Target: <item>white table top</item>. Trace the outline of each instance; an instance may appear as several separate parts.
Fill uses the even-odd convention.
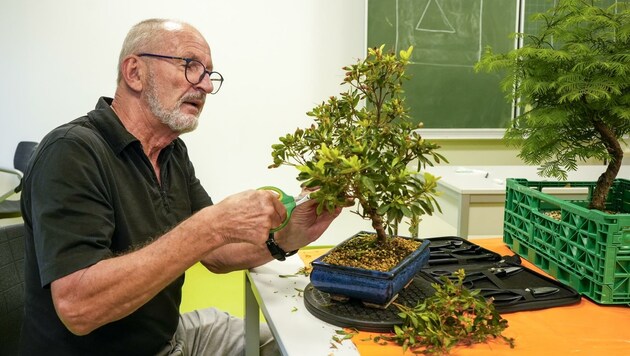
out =
[[[259,304],[265,318],[274,334],[282,352],[286,355],[315,356],[338,355],[360,355],[351,340],[345,340],[340,344],[333,341],[336,330],[343,329],[323,321],[314,316],[306,309],[302,292],[309,283],[309,278],[301,275],[284,278],[278,276],[283,275],[294,275],[305,265],[297,254],[290,257],[285,261],[273,261],[249,271],[255,289],[260,297]],[[331,347],[334,343],[336,348]]]
[[[427,167],[426,171],[436,176],[440,176],[439,184],[461,194],[505,194],[505,180],[508,178],[523,178],[532,181],[557,181],[557,179],[544,177],[539,176],[537,172],[538,166],[437,166],[433,167]],[[579,166],[578,171],[569,171],[567,181],[595,181],[605,170],[607,166],[599,165],[590,165],[588,166]],[[617,177],[620,178],[630,179],[630,165],[622,165],[621,169]]]

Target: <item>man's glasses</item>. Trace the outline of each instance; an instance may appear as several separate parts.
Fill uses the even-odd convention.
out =
[[[139,53],[138,57],[153,57],[158,58],[182,60],[186,62],[185,67],[185,76],[188,82],[193,85],[199,84],[204,78],[207,73],[208,75],[213,87],[211,94],[216,94],[220,89],[224,80],[222,75],[215,71],[208,71],[206,67],[200,62],[194,59],[190,58],[163,55],[147,53]]]

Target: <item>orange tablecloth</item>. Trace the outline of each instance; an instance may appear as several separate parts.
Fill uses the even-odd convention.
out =
[[[451,355],[546,355],[558,356],[563,355],[630,355],[630,307],[622,306],[599,305],[583,297],[580,302],[569,306],[557,307],[539,310],[501,314],[510,323],[503,335],[515,338],[516,347],[512,349],[502,341],[492,340],[485,344],[478,344],[471,347],[457,347],[452,350]],[[362,356],[403,355],[401,347],[394,344],[382,346],[368,339],[380,334],[362,332],[352,339]],[[473,242],[502,255],[511,255],[515,254],[498,238],[476,239]],[[301,258],[307,263],[323,253],[328,249],[311,249],[300,251]],[[523,265],[536,271],[545,274],[539,269],[523,259]],[[405,355],[413,355],[409,351]]]

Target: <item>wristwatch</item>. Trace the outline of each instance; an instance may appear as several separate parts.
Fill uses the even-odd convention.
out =
[[[280,261],[285,261],[287,256],[288,257],[293,255],[299,250],[289,251],[291,252],[286,252],[281,248],[279,247],[274,238],[274,233],[270,233],[267,242],[266,240],[266,245],[270,252],[272,256],[276,259]]]

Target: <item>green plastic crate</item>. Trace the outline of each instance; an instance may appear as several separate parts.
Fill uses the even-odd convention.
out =
[[[504,222],[504,241],[513,251],[556,278],[574,288],[581,294],[600,304],[630,304],[630,179],[616,179],[607,199],[607,209],[621,214],[610,214],[586,208],[595,186],[596,182],[573,182],[529,181],[525,179],[508,179],[506,185],[506,196]],[[559,220],[545,213],[560,212]],[[542,192],[551,189],[555,192]]]

